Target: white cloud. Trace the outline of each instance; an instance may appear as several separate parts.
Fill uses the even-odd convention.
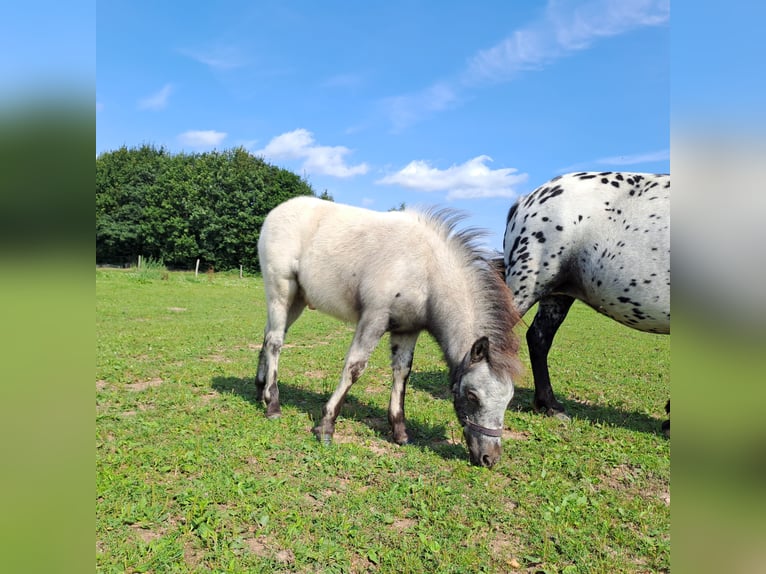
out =
[[[433,113],[447,110],[456,106],[459,98],[455,88],[446,83],[442,82],[433,85],[419,92],[388,98],[382,102],[394,125],[394,130],[399,131]]]
[[[660,162],[667,162],[670,158],[670,149],[634,154],[630,154],[606,157],[586,162],[582,162],[564,167],[557,170],[560,174],[573,171],[593,169],[596,166],[610,166],[614,167],[627,166]]]
[[[168,100],[173,90],[173,86],[171,84],[167,84],[157,92],[138,101],[138,108],[142,110],[148,110],[157,111],[163,109],[167,106]]]
[[[655,162],[666,161],[670,160],[670,151],[668,149],[658,151],[638,154],[617,156],[602,158],[595,161],[594,163],[605,165],[630,165]]]
[[[253,153],[272,160],[287,159],[303,159],[302,171],[315,174],[326,175],[342,178],[346,178],[367,173],[369,167],[364,163],[352,166],[346,165],[344,157],[351,153],[350,149],[343,146],[324,146],[316,144],[312,133],[304,129],[297,129],[275,137],[262,149]]]
[[[515,197],[517,193],[513,186],[527,181],[527,174],[517,174],[518,169],[512,168],[490,169],[485,163],[493,161],[489,156],[480,155],[459,165],[455,165],[443,170],[431,166],[428,162],[421,160],[413,161],[399,171],[377,180],[378,184],[398,185],[423,192],[448,191],[447,199],[463,199],[501,197]]]
[[[399,131],[435,113],[454,108],[464,100],[464,92],[488,84],[511,81],[521,72],[540,69],[565,56],[588,48],[598,39],[619,35],[641,27],[664,25],[669,21],[669,0],[592,0],[588,2],[569,0],[549,0],[543,16],[539,19],[515,30],[497,44],[474,55],[465,68],[457,72],[454,78],[439,81],[420,91],[386,99],[382,104],[393,125],[395,131]]]
[[[187,145],[193,148],[208,148],[217,146],[226,138],[227,134],[224,132],[220,132],[213,130],[190,130],[179,135],[178,138],[183,145]]]
[[[491,48],[482,51],[472,58],[462,80],[469,85],[490,81],[508,81],[518,72],[539,68],[568,54],[588,48],[596,39],[619,35],[641,27],[662,25],[668,21],[670,13],[669,0],[596,0],[586,3],[567,1],[551,0],[542,19],[515,31],[509,36]]]
[[[245,65],[246,61],[242,56],[239,49],[233,46],[218,45],[204,50],[179,50],[180,53],[204,65],[219,71],[235,69]]]

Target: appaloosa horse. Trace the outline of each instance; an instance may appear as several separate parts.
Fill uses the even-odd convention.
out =
[[[455,230],[460,217],[449,211],[377,212],[308,197],[297,197],[273,208],[264,222],[258,247],[266,294],[268,316],[256,379],[257,396],[265,401],[267,417],[281,415],[277,382],[278,361],[286,332],[307,305],[357,326],[338,386],[323,409],[323,417],[313,431],[324,444],[332,441],[336,420],[347,392],[361,375],[374,348],[386,331],[390,333],[393,380],[388,416],[396,443],[402,444],[408,441],[404,418],[404,398],[417,338],[422,329],[430,332],[441,345],[449,370],[455,410],[463,428],[472,464],[491,466],[500,458],[504,414],[514,392],[512,379],[518,371],[518,341],[511,331],[518,319],[513,307],[510,292],[477,244],[478,232]]]
[[[517,309],[522,316],[538,301],[538,310],[526,335],[535,384],[534,407],[551,415],[564,414],[564,406],[555,398],[550,381],[547,358],[553,339],[575,299],[579,299],[597,311],[624,325],[640,331],[666,334],[670,332],[670,176],[637,173],[581,172],[556,177],[519,200],[509,211],[504,239],[505,281],[513,293]]]

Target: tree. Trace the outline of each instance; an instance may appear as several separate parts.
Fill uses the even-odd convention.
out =
[[[138,148],[122,148],[99,155],[96,160],[96,254],[98,263],[128,263],[140,255],[160,260],[171,267],[192,268],[199,257],[206,266],[222,270],[237,268],[241,265],[252,271],[258,270],[257,243],[264,217],[273,207],[294,196],[314,194],[309,184],[293,173],[270,165],[241,148],[200,154],[171,154],[162,148],[145,145]]]

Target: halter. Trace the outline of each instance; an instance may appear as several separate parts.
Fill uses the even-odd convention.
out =
[[[474,431],[487,436],[494,437],[502,437],[503,428],[495,429],[491,429],[477,424],[467,420],[465,422],[466,426]]]

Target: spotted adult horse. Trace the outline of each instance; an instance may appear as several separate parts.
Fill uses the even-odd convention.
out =
[[[322,442],[330,443],[345,395],[362,374],[375,347],[386,331],[390,333],[393,380],[388,416],[395,443],[404,444],[408,441],[404,415],[404,398],[417,338],[422,329],[430,332],[442,348],[448,366],[455,410],[463,428],[471,463],[491,467],[500,458],[504,414],[513,394],[513,378],[518,369],[518,341],[511,331],[518,318],[513,309],[510,291],[478,245],[478,232],[457,230],[458,214],[445,211],[382,213],[308,197],[296,197],[278,206],[269,213],[262,228],[258,247],[267,300],[267,323],[256,378],[257,397],[266,403],[266,416],[277,417],[281,414],[277,381],[279,356],[288,329],[307,305],[357,326],[342,370],[340,382],[323,409],[323,417],[313,431]]]
[[[670,176],[638,173],[582,172],[556,177],[519,200],[509,211],[504,239],[504,257],[506,282],[513,293],[519,314],[523,315],[538,301],[537,313],[526,334],[535,385],[534,408],[550,415],[563,415],[565,410],[552,391],[547,359],[554,337],[576,298],[597,311],[628,327],[651,333],[668,334],[670,329]],[[669,433],[669,421],[662,425]]]

